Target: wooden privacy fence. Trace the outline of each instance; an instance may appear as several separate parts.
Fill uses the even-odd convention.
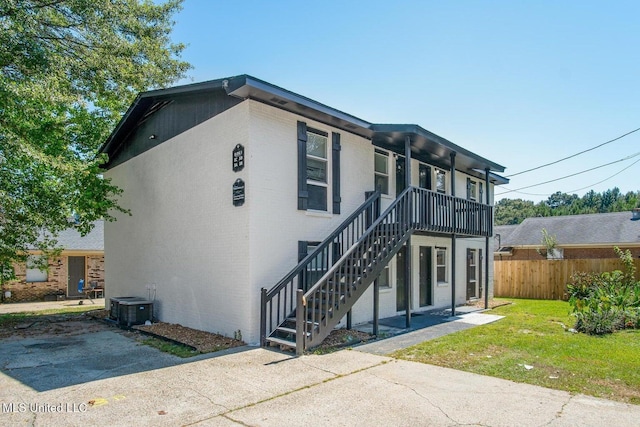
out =
[[[576,259],[554,260],[539,259],[541,260],[524,260],[494,261],[494,296],[499,297],[524,298],[553,300],[560,299],[567,299],[566,286],[574,272],[601,272],[625,269],[620,259]],[[636,273],[637,279],[640,272],[640,259],[633,260],[637,269]]]

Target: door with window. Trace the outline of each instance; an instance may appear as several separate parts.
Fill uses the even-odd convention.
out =
[[[406,175],[406,167],[405,158],[399,155],[396,159],[396,198],[406,187],[405,179]]]
[[[82,294],[78,292],[78,284],[81,279],[85,280],[85,256],[68,256],[68,286],[67,295],[71,297],[77,296],[81,296]]]
[[[473,249],[467,249],[467,286],[466,299],[468,300],[475,299],[479,297],[478,290],[478,265],[477,250]]]
[[[432,267],[432,248],[430,247],[421,246],[419,249],[420,274],[419,281],[419,301],[420,307],[424,307],[433,305]]]
[[[405,244],[399,251],[396,256],[396,311],[402,311],[406,310],[406,263],[407,249]]]

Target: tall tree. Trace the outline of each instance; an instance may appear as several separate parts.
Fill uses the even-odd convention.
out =
[[[552,216],[629,211],[640,206],[640,191],[634,192],[630,191],[623,195],[618,187],[600,193],[590,190],[581,198],[574,194],[570,195],[566,193],[558,192],[552,194],[549,198],[534,205],[534,202],[520,199],[502,199],[495,204],[495,216],[497,225],[517,224],[529,217],[539,216],[543,217]]]
[[[106,158],[97,155],[97,150],[138,92],[169,85],[184,75],[190,66],[179,58],[184,45],[171,43],[172,17],[180,8],[182,0],[169,0],[161,4],[145,0],[0,0],[0,265],[3,278],[13,261],[24,259],[29,248],[51,249],[56,240],[42,238],[43,233],[53,236],[70,225],[87,234],[96,218],[111,220],[110,210],[122,210],[118,204],[119,189],[102,177],[100,166]]]
[[[536,216],[534,202],[521,199],[500,199],[495,205],[495,221],[497,225],[506,225],[519,224],[526,218]]]

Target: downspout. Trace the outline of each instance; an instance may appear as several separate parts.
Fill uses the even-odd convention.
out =
[[[456,300],[456,233],[455,233],[457,226],[456,206],[455,193],[455,165],[456,151],[450,153],[451,165],[451,190],[452,202],[451,211],[453,231],[451,238],[451,280],[452,284],[451,295],[452,300],[451,303],[451,308],[452,316],[455,316]]]
[[[410,328],[411,324],[411,292],[412,286],[411,249],[411,236],[410,234],[406,242],[406,254],[405,265],[406,269],[405,276],[405,296],[406,318],[406,328]],[[411,185],[411,141],[409,136],[405,136],[405,188],[409,188]],[[405,212],[407,223],[411,229],[412,213],[412,200],[411,196],[408,201],[408,208]]]
[[[493,234],[493,219],[491,210],[490,205],[490,183],[489,179],[490,173],[490,168],[485,168],[486,205],[489,206],[488,214],[488,218],[486,218],[486,224],[488,227],[486,239],[485,244],[485,281],[484,279],[485,287],[484,291],[485,301],[485,309],[489,309],[489,297],[488,293],[489,289],[489,261],[490,257],[489,248],[489,244],[490,234]],[[493,261],[493,254],[491,254],[491,258]]]

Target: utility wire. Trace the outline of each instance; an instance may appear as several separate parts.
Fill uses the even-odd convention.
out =
[[[615,138],[588,149],[582,151],[561,159],[545,164],[526,170],[516,173],[504,176],[508,178],[512,177],[533,171],[564,161],[596,149],[608,144],[614,142],[627,136],[640,130],[640,128],[636,129]]]
[[[495,196],[509,193],[546,184],[554,182],[568,178],[588,172],[620,162],[625,161],[638,156],[640,152],[634,154],[618,160],[601,165],[585,170],[568,175],[543,182],[511,190],[506,191],[501,193],[496,193]]]
[[[564,193],[572,193],[587,189],[600,184],[616,176],[630,168],[636,164],[640,162],[640,158],[630,165],[626,167],[612,175],[600,181],[581,188],[567,191],[564,191]],[[538,193],[531,193],[514,190],[510,190],[514,192],[520,194],[534,196],[550,196],[553,194],[545,193],[544,194]],[[500,187],[502,188],[509,189],[505,187]]]

